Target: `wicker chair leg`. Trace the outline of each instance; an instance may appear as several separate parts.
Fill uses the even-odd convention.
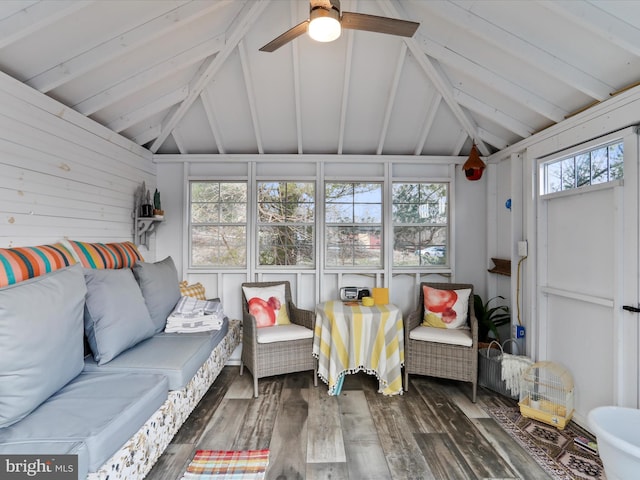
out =
[[[478,383],[474,382],[473,381],[472,386],[472,403],[476,403],[477,384]]]
[[[240,366],[240,370],[239,374],[242,375],[243,375],[243,372],[244,362],[241,361]]]
[[[409,388],[409,375],[408,371],[405,366],[404,379],[404,392],[408,392]]]
[[[318,378],[317,371],[317,366],[315,366],[313,371],[314,387],[317,387],[318,384],[317,379]]]
[[[258,396],[258,380],[256,376],[254,374],[254,397],[257,398]]]

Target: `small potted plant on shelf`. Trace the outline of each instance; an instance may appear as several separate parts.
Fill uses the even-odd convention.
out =
[[[164,215],[164,211],[162,210],[161,205],[160,192],[156,189],[155,188],[153,204],[154,205],[153,212],[153,217],[158,218],[162,219]]]
[[[479,294],[474,294],[474,310],[478,323],[478,335],[480,343],[487,344],[494,339],[501,343],[498,327],[509,324],[511,319],[509,307],[506,305],[500,305],[492,307],[490,305],[494,300],[499,299],[505,300],[503,296],[496,296],[484,302]]]

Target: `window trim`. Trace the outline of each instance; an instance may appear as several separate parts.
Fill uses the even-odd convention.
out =
[[[545,163],[549,163],[581,154],[590,152],[606,145],[618,142],[624,143],[625,137],[632,133],[638,134],[638,127],[625,127],[625,128],[587,141],[536,159],[536,193],[539,198],[551,198],[557,196],[569,195],[596,190],[604,188],[611,188],[616,185],[621,185],[623,182],[622,178],[603,183],[592,185],[587,185],[557,192],[543,193],[542,186],[544,179],[541,173],[542,168]]]

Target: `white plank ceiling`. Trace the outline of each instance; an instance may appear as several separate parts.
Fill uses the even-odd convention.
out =
[[[316,43],[304,35],[272,53],[258,52],[260,47],[309,16],[308,0],[80,0],[4,0],[0,2],[0,70],[156,153],[264,154],[465,155],[475,140],[483,156],[498,151],[640,82],[640,1],[524,0],[342,0],[342,10],[412,20],[421,24],[413,39],[346,29],[337,41],[327,44]]]

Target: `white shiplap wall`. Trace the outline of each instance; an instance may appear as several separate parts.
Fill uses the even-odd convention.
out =
[[[0,247],[36,245],[58,241],[65,237],[78,240],[103,242],[133,240],[133,213],[134,191],[143,180],[153,193],[156,180],[155,169],[150,152],[50,98],[0,72],[0,204]]]

